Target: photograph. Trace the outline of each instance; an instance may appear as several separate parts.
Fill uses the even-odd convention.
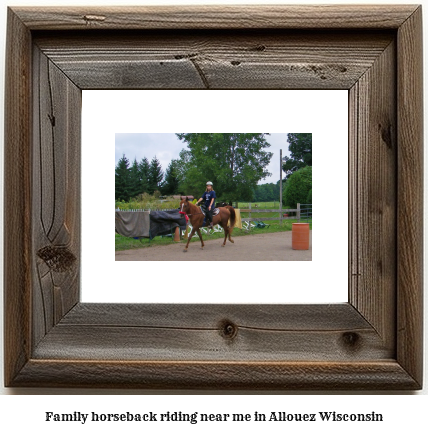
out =
[[[219,261],[312,261],[311,235],[312,231],[312,133],[231,133],[121,134],[115,135],[115,261],[180,260]],[[180,255],[180,251],[188,254]]]

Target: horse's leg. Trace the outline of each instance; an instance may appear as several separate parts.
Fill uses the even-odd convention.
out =
[[[226,243],[228,234],[228,227],[227,225],[228,219],[227,215],[226,218],[222,215],[221,214],[219,224],[220,224],[224,231],[224,241],[222,245],[222,247],[224,247]]]
[[[225,235],[223,245],[222,243],[222,247],[224,247],[226,243],[227,239],[228,231],[227,222],[225,225],[222,220],[221,225],[223,227]]]
[[[233,231],[233,227],[228,227],[228,237],[230,242],[233,243],[234,243],[234,241],[231,237],[232,231]]]
[[[204,243],[203,240],[202,235],[199,228],[198,227],[197,232],[198,233],[201,243],[201,249],[205,248],[204,247]]]
[[[222,227],[224,231],[225,235],[224,241],[222,245],[222,247],[224,247],[226,243],[228,236],[230,242],[234,243],[234,240],[231,239],[230,234],[232,230],[232,228],[228,227],[228,222],[230,214],[231,213],[227,212],[226,215],[221,215],[221,219],[220,224]]]
[[[191,232],[188,237],[188,240],[186,246],[184,250],[184,252],[187,252],[188,247],[191,239],[195,232],[195,228],[193,227]],[[199,233],[199,228],[198,231]]]
[[[229,241],[232,243],[234,243],[234,241],[231,237],[231,235],[233,230],[233,226],[230,227],[228,226],[227,225],[231,214],[229,210],[228,215],[225,220],[225,223],[228,229],[227,229]]]

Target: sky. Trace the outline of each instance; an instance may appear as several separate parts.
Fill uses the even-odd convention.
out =
[[[188,145],[178,139],[174,133],[116,133],[115,138],[115,165],[124,154],[127,157],[131,165],[135,158],[140,162],[145,156],[150,162],[155,155],[160,163],[164,172],[172,159],[178,159],[180,151]],[[273,175],[260,181],[259,184],[270,183],[276,183],[280,178],[280,149],[282,149],[283,157],[289,154],[288,150],[287,133],[272,133],[266,138],[271,147],[264,150],[274,153],[267,169]]]

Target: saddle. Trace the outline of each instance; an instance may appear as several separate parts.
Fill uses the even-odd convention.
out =
[[[212,211],[212,215],[213,217],[217,215],[220,211],[219,208],[214,208]],[[201,205],[201,210],[204,216],[206,215],[206,211],[205,207],[202,207]]]

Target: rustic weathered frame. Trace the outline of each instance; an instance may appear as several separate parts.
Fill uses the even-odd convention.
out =
[[[13,8],[8,10],[6,77],[5,159],[5,386],[24,386],[259,389],[418,389],[422,387],[422,36],[421,6],[263,6],[95,8]],[[349,302],[335,305],[110,305],[86,304],[79,302],[80,214],[80,114],[82,88],[273,89],[325,88],[349,89]]]

